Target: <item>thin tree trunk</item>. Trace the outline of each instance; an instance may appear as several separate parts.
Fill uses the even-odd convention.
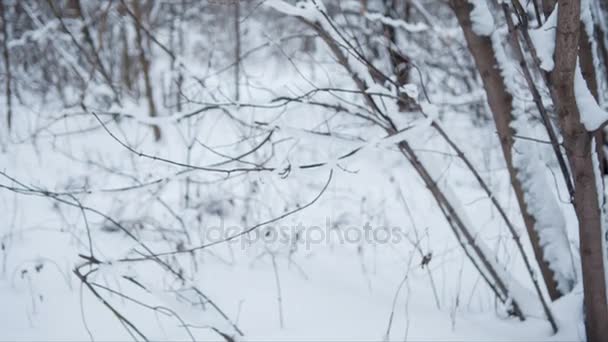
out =
[[[574,206],[579,224],[579,230],[584,296],[585,327],[588,342],[604,342],[608,334],[608,304],[606,294],[605,272],[602,245],[602,219],[599,196],[603,190],[597,187],[595,167],[593,159],[593,133],[587,131],[581,121],[581,116],[576,101],[574,86],[575,71],[577,62],[580,33],[580,1],[560,0],[556,33],[555,68],[552,73],[553,89],[557,100],[555,104],[564,140],[564,144],[572,172],[575,187]]]
[[[62,28],[69,36],[74,44],[92,67],[100,72],[101,76],[112,90],[116,101],[119,102],[118,93],[114,87],[110,76],[104,67],[98,54],[84,18],[82,14],[82,10],[80,6],[79,0],[70,0],[67,13],[63,14],[53,1],[54,0],[46,0],[53,13],[60,23]],[[91,47],[91,52],[93,57],[89,56],[89,52],[82,46],[66,24],[64,20],[64,16],[70,18],[81,17],[84,27],[83,31],[87,42]]]
[[[518,176],[519,170],[515,167],[512,154],[514,142],[513,131],[511,124],[513,120],[513,97],[507,90],[504,82],[490,37],[477,35],[473,30],[470,15],[473,6],[466,0],[452,0],[451,3],[464,33],[467,44],[476,64],[486,92],[488,104],[493,115],[503,154],[510,177],[511,182],[533,250],[546,286],[551,299],[556,299],[562,296],[555,278],[555,273],[546,259],[540,240],[539,231],[536,226],[537,222],[526,203],[525,190],[521,181]],[[555,327],[555,322],[551,324]]]
[[[133,90],[133,86],[131,78],[131,60],[129,52],[129,45],[126,28],[123,23],[121,26],[120,35],[122,43],[121,63],[122,81],[123,83],[129,91]]]
[[[10,59],[10,55],[8,45],[8,38],[9,40],[8,32],[7,9],[4,0],[0,0],[0,18],[2,21],[2,32],[3,40],[2,38],[3,51],[4,67],[6,75],[5,76],[5,85],[6,105],[7,103],[6,112],[6,117],[8,130],[10,131],[12,124],[12,79]]]
[[[107,70],[107,69],[104,65],[102,60],[95,45],[92,34],[84,14],[80,0],[75,0],[74,3],[77,14],[81,19],[83,25],[82,30],[85,40],[89,46],[94,59],[95,66],[99,68],[101,74],[106,81],[113,92],[115,97],[115,101],[120,103],[119,94],[114,85],[111,75]],[[102,41],[100,38],[100,42]]]
[[[180,15],[179,22],[179,27],[177,27],[178,37],[178,50],[181,55],[183,55],[185,46],[184,37],[183,18],[183,14],[186,10],[186,0],[182,0],[179,4],[179,9]],[[178,69],[177,86],[176,103],[178,112],[182,112],[182,92],[184,79],[181,65],[177,65],[174,58],[171,63]]]
[[[608,49],[606,37],[606,31],[608,27],[606,27],[606,20],[608,20],[606,14],[608,11],[608,2],[598,0],[595,7],[591,9],[594,13],[596,19],[594,23],[594,32],[595,36],[598,46],[598,52],[601,57],[602,62],[604,67],[604,81],[608,83]]]
[[[558,2],[555,0],[542,0],[542,5],[544,14],[546,19],[549,17],[555,6],[555,4]]]
[[[394,75],[396,75],[396,84],[400,87],[408,83],[410,76],[411,67],[409,58],[398,51],[397,44],[397,32],[393,26],[385,24],[382,24],[383,32],[388,44],[387,48]],[[399,107],[399,111],[410,111],[417,108],[416,99],[411,99],[405,92],[399,91],[399,98],[400,96]],[[400,19],[399,13],[399,9],[395,1],[384,0],[385,12],[385,16],[396,19]],[[409,4],[405,4],[404,13],[405,20],[408,21],[410,6]]]
[[[146,57],[145,49],[141,27],[143,14],[139,2],[141,0],[135,0],[133,3],[133,14],[134,12],[136,22],[134,26],[135,28],[137,44],[139,52],[139,61],[142,68],[145,89],[149,112],[150,117],[156,117],[157,113],[150,76],[150,60]],[[161,132],[159,126],[155,125],[152,125],[155,140],[158,141],[161,139]]]
[[[235,0],[234,9],[234,21],[235,43],[235,71],[234,75],[235,79],[234,81],[235,87],[235,99],[238,104],[240,97],[239,83],[240,77],[241,39],[240,24],[240,0]]]

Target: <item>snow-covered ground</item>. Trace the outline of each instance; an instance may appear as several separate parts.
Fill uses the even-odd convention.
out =
[[[334,167],[331,182],[319,201],[302,211],[237,240],[170,260],[187,274],[188,284],[181,284],[153,262],[106,265],[91,276],[96,283],[145,303],[146,309],[116,293],[102,292],[103,296],[151,340],[221,339],[211,326],[243,340],[509,340],[568,341],[581,339],[581,289],[551,305],[560,324],[560,333],[553,335],[541,312],[524,322],[508,317],[472,267],[416,174],[389,146],[368,146],[360,153]],[[270,172],[255,173],[210,185],[200,185],[190,200],[205,206],[183,209],[184,175],[164,184],[113,193],[103,191],[132,184],[132,177],[145,181],[165,177],[180,169],[135,156],[101,129],[89,134],[37,139],[36,144],[9,144],[1,159],[2,171],[26,184],[53,191],[88,188],[92,193],[78,196],[81,202],[123,222],[155,252],[167,251],[182,243],[188,248],[214,238],[213,227],[249,227],[312,200],[327,180],[331,166],[294,172],[285,178]],[[88,255],[87,223],[91,232],[95,256],[107,262],[131,255],[139,246],[98,215],[86,212],[86,224],[80,209],[66,206],[48,197],[15,193],[4,189],[0,192],[3,217],[0,289],[0,340],[118,340],[131,339],[119,321],[71,272],[83,260],[78,254]],[[483,239],[517,278],[530,287],[503,223],[470,175],[426,127],[414,131],[420,150],[436,156],[437,167],[454,188]],[[518,223],[516,204],[509,191],[506,171],[501,168],[496,139],[487,129],[477,128],[454,116],[452,125],[487,180]],[[304,152],[288,154],[292,163],[336,158],[361,144],[338,139],[310,137],[294,128],[285,132],[300,139],[296,148]],[[168,126],[163,146],[147,141],[137,149],[181,160],[184,156],[183,145]],[[192,305],[191,284],[201,289],[244,333],[242,337],[208,304]],[[243,193],[250,181],[259,184],[246,221],[238,219],[243,212]],[[148,127],[123,121],[123,130],[135,132],[132,139],[149,133]],[[69,131],[72,125],[94,124],[96,119],[88,117],[78,122],[65,120],[52,129]],[[192,236],[190,242],[185,242],[174,214],[181,217]],[[286,123],[307,125],[298,115],[306,114],[295,107]],[[229,136],[210,132],[206,142],[216,146]],[[198,162],[208,164],[215,157],[198,149]],[[157,196],[176,211],[173,215],[155,200]],[[219,120],[214,131],[229,132]],[[429,265],[421,265],[424,255],[431,253]],[[165,309],[154,311],[150,307],[168,307],[179,319]],[[146,290],[123,277],[134,277]],[[270,226],[281,232],[265,236]],[[294,242],[295,231],[300,231],[301,240]],[[102,163],[109,169],[104,170],[90,161]],[[125,170],[123,175],[112,173],[112,169]],[[16,185],[5,177],[1,184]],[[115,124],[107,125],[112,132],[118,131]]]

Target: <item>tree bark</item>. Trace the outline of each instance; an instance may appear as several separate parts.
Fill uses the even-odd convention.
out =
[[[491,110],[500,141],[503,154],[509,173],[512,186],[529,236],[533,251],[551,299],[554,300],[562,296],[558,288],[554,272],[544,257],[544,253],[540,243],[540,238],[535,227],[536,221],[529,211],[525,198],[523,186],[517,176],[518,172],[513,163],[512,151],[514,142],[513,131],[510,125],[512,121],[513,101],[512,95],[507,91],[495,55],[490,37],[479,36],[473,31],[470,16],[472,5],[465,0],[452,0],[451,3],[458,19],[468,45],[482,79],[483,84],[487,97],[488,104]]]
[[[580,1],[560,0],[557,25],[555,59],[555,68],[551,75],[556,101],[555,105],[575,186],[574,207],[578,219],[584,294],[585,327],[588,342],[604,341],[608,335],[608,311],[602,243],[602,215],[598,196],[604,189],[598,189],[594,169],[593,155],[595,151],[592,147],[593,133],[587,131],[581,121],[581,117],[574,92],[574,80],[578,54],[580,31]]]
[[[146,55],[141,26],[143,22],[142,19],[143,15],[139,1],[141,0],[135,0],[133,3],[133,12],[135,16],[135,28],[137,44],[139,52],[139,61],[141,65],[144,79],[144,83],[149,112],[150,117],[156,117],[157,113],[150,76],[150,62]],[[161,132],[158,125],[152,125],[155,140],[158,141],[161,139]]]
[[[593,47],[590,40],[591,38],[586,31],[582,22],[581,23],[580,28],[579,51],[579,60],[582,74],[591,93],[596,101],[599,101],[598,89],[598,85],[593,55]],[[596,151],[602,175],[606,173],[605,162],[605,156],[603,150],[605,135],[601,129],[596,131],[594,135],[596,143]]]
[[[10,131],[12,124],[12,78],[10,60],[10,55],[8,45],[8,28],[7,11],[6,6],[4,2],[6,0],[0,0],[0,18],[2,21],[1,30],[2,28],[2,36],[4,67],[6,75],[5,76],[5,85],[6,105],[6,117],[8,130]]]
[[[236,0],[234,4],[234,21],[235,43],[235,70],[234,77],[235,95],[235,99],[237,103],[240,101],[240,89],[239,85],[240,77],[241,49],[240,14],[240,0]]]
[[[91,53],[93,57],[93,65],[98,68],[102,76],[105,80],[114,93],[115,101],[120,103],[119,92],[115,88],[111,75],[107,70],[98,52],[101,48],[98,49],[95,45],[91,31],[89,27],[88,21],[83,10],[80,0],[73,0],[77,16],[81,18],[82,24],[82,31],[84,35],[85,40],[89,46]],[[104,40],[100,39],[100,44]]]
[[[553,10],[554,7],[557,2],[556,0],[543,0],[542,3],[543,10],[545,17],[545,19],[548,18]]]
[[[382,27],[384,35],[387,41],[387,49],[394,75],[396,75],[396,84],[400,87],[408,83],[410,76],[411,67],[409,58],[398,51],[397,46],[397,32],[393,26],[385,24],[383,24]],[[410,7],[409,3],[404,4],[403,15],[404,16],[399,16],[399,9],[395,1],[384,0],[385,16],[396,19],[400,19],[404,17],[405,21],[409,20]],[[412,99],[403,92],[399,92],[400,101],[399,102],[399,111],[411,111],[417,109],[416,99]]]

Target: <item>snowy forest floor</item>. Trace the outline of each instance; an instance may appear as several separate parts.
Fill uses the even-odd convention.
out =
[[[582,341],[580,288],[551,305],[561,329],[555,336],[541,313],[523,322],[507,315],[468,261],[421,181],[398,153],[383,144],[364,143],[364,151],[339,163],[311,170],[295,170],[286,177],[272,172],[246,174],[232,178],[196,172],[174,176],[181,168],[137,156],[108,135],[91,115],[61,117],[65,113],[78,113],[80,109],[59,110],[47,105],[16,110],[16,127],[0,155],[0,171],[28,185],[57,192],[88,188],[90,193],[78,195],[80,202],[123,222],[152,249],[158,252],[202,244],[209,228],[233,224],[245,229],[314,199],[334,169],[327,191],[311,206],[271,226],[303,226],[304,239],[295,244],[267,237],[268,227],[261,227],[254,242],[243,238],[194,253],[167,258],[188,276],[190,284],[179,284],[151,262],[107,265],[93,275],[95,282],[121,293],[102,292],[109,302],[153,340],[222,340],[218,332],[232,329],[207,303],[192,306],[190,285],[198,286],[245,334],[236,340],[265,340],[526,341]],[[0,195],[2,253],[0,257],[0,340],[127,340],[131,338],[119,321],[71,272],[82,260],[78,254],[88,254],[87,224],[96,256],[106,261],[132,255],[138,245],[100,216],[58,203],[50,197],[15,193],[2,188]],[[531,287],[503,223],[468,171],[428,127],[423,126],[408,133],[418,150],[436,159],[436,167],[444,176],[440,181],[449,182],[484,240],[514,276]],[[317,127],[332,114],[311,112],[310,107],[292,105],[286,113],[243,108],[231,108],[233,116],[266,120],[280,128],[276,133],[292,139],[293,144],[278,148],[273,164],[288,163],[297,164],[333,160],[361,145],[361,141],[311,135],[305,129]],[[160,144],[152,142],[149,127],[128,118],[106,124],[109,130],[141,151],[179,161],[187,158],[183,134],[190,127],[207,146],[234,144],[242,132],[219,110],[180,124],[159,120],[164,137]],[[473,124],[466,113],[447,113],[441,119],[475,163],[523,232],[523,228],[502,162],[494,130],[487,123]],[[282,71],[264,73],[262,67],[250,69],[279,92],[283,86],[295,92],[307,84],[294,84],[295,75]],[[335,125],[343,135],[356,134],[364,141],[378,141],[384,134],[340,121]],[[194,164],[205,165],[224,160],[196,143],[189,160]],[[373,231],[392,226],[390,238],[364,239],[366,222]],[[190,207],[184,206],[185,179],[189,174],[199,182],[191,187]],[[165,177],[171,180],[127,191],[108,191]],[[246,96],[260,103],[271,100],[276,94],[260,91]],[[204,217],[185,242],[178,216],[189,230],[196,225],[199,213]],[[128,113],[146,113],[135,104],[120,109]],[[576,245],[572,215],[567,216],[572,243]],[[168,307],[179,319],[163,310],[151,311],[150,307]],[[424,255],[432,256],[427,265],[422,264]],[[352,236],[341,242],[350,226]],[[126,277],[145,285],[145,291]],[[125,296],[147,304],[144,308]],[[16,184],[4,177],[3,185]],[[237,155],[233,150],[225,149],[226,154]],[[547,166],[549,176],[554,165]]]

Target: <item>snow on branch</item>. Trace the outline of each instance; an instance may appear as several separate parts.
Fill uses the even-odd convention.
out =
[[[267,0],[264,4],[278,11],[287,15],[300,17],[311,22],[317,22],[320,18],[320,14],[315,5],[310,2],[306,1],[302,1],[298,2],[295,6],[287,3],[281,0]]]
[[[371,21],[376,21],[388,26],[396,28],[400,28],[412,33],[415,33],[425,31],[429,29],[429,26],[425,24],[420,22],[413,24],[407,22],[403,20],[399,20],[388,17],[383,15],[379,13],[374,13],[366,12],[365,15],[366,18]]]
[[[489,36],[494,30],[494,20],[492,15],[488,7],[486,0],[469,0],[469,2],[473,7],[470,16],[472,24],[473,30],[477,35],[484,36]]]

